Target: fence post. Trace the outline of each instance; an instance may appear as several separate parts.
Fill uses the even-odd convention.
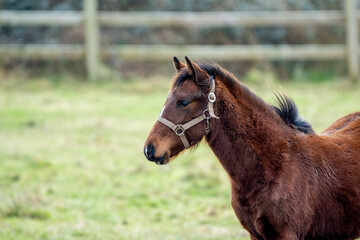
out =
[[[97,0],[84,0],[84,13],[85,35],[85,55],[86,67],[87,75],[89,80],[96,81],[98,76],[99,60],[99,41],[97,11],[98,4]]]
[[[358,34],[357,11],[357,0],[345,0],[344,3],[345,3],[346,35],[346,48],[347,60],[348,72],[349,76],[352,81],[357,82],[359,73],[358,42]]]

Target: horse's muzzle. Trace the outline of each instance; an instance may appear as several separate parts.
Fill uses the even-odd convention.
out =
[[[146,158],[150,161],[154,162],[159,165],[161,165],[166,164],[164,156],[160,157],[155,157],[155,154],[156,150],[154,145],[153,144],[149,144],[144,147],[144,154]]]

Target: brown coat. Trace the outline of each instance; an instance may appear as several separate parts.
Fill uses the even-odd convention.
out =
[[[216,83],[216,101],[214,105],[215,112],[219,119],[210,119],[211,132],[206,136],[206,140],[231,179],[232,193],[232,206],[241,224],[249,231],[251,238],[260,240],[271,239],[304,239],[308,240],[317,239],[354,239],[360,236],[360,112],[353,113],[338,120],[321,134],[316,134],[312,129],[310,124],[300,119],[295,105],[290,98],[279,96],[280,107],[274,107],[267,104],[225,70],[216,65],[210,64],[197,66],[187,59],[187,67],[175,59],[175,66],[178,71],[171,94],[165,104],[166,108],[163,115],[175,123],[189,121],[202,111],[207,102],[206,95],[209,90],[208,77],[212,74]],[[178,137],[165,126],[157,122],[154,126],[146,142],[145,153],[149,160],[166,163],[184,149]],[[204,122],[186,132],[191,146],[195,145],[203,138]],[[189,106],[184,107],[173,105],[185,98],[189,98],[198,92],[203,92],[203,98],[192,100]],[[150,155],[150,144],[153,148],[153,155]]]

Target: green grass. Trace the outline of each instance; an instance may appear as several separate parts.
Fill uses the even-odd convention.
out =
[[[248,233],[241,228],[230,205],[230,186],[227,176],[208,147],[203,144],[193,152],[183,154],[167,166],[158,166],[149,162],[143,157],[142,150],[144,142],[161,109],[167,93],[168,80],[154,79],[140,81],[96,83],[77,82],[64,77],[57,81],[41,79],[16,80],[12,79],[0,81],[0,239],[144,239],[248,239]],[[341,116],[359,109],[360,88],[349,85],[342,80],[318,83],[300,82],[282,84],[285,91],[295,99],[304,118],[312,122],[316,130],[320,131]],[[282,89],[277,82],[270,87],[258,81],[248,86],[266,100],[271,102],[274,98],[272,91]]]

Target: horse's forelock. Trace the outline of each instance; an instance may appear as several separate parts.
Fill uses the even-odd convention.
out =
[[[175,81],[174,81],[172,89],[173,88],[177,87],[179,86],[187,80],[192,78],[191,77],[188,73],[187,69],[183,69],[178,72],[178,73],[175,77]]]

